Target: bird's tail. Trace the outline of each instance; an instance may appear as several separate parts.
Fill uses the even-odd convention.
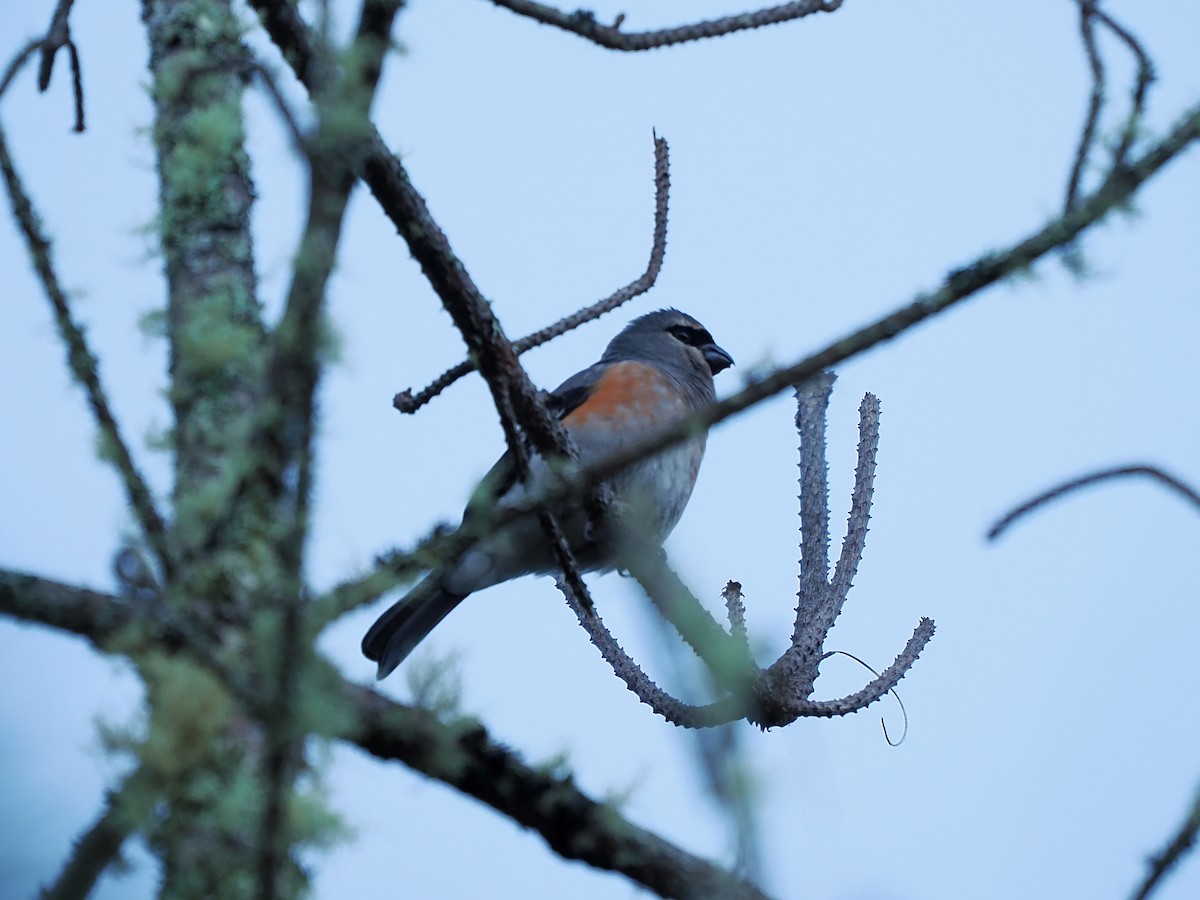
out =
[[[362,644],[362,651],[367,658],[378,663],[377,679],[381,680],[391,673],[411,652],[466,596],[448,593],[440,587],[438,574],[434,573],[423,580],[404,597],[382,614],[365,635]]]

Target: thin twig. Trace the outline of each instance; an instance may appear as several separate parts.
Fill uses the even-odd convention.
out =
[[[146,770],[138,769],[125,778],[121,784],[107,793],[104,808],[93,825],[77,839],[70,855],[55,881],[41,891],[41,900],[73,900],[90,896],[100,876],[118,860],[124,843],[138,828],[152,810],[157,796],[150,783],[150,778]]]
[[[1167,845],[1149,860],[1150,869],[1145,879],[1133,896],[1135,900],[1146,900],[1156,889],[1167,874],[1194,848],[1200,829],[1200,792],[1198,792],[1191,805],[1183,821]]]
[[[1085,167],[1095,136],[1104,102],[1105,88],[1105,75],[1103,63],[1096,42],[1094,20],[1095,0],[1077,0],[1080,13],[1080,31],[1091,74],[1091,91],[1087,113],[1068,182],[1064,209],[1070,212],[1075,206]]]
[[[85,111],[82,72],[79,52],[76,45],[73,41],[69,41],[67,45],[72,74],[72,88],[75,111],[75,122],[72,130],[82,134],[85,130]]]
[[[98,361],[91,351],[82,328],[73,318],[67,298],[53,266],[51,242],[42,230],[38,215],[11,158],[3,128],[0,126],[0,168],[6,184],[14,217],[24,237],[29,255],[53,311],[57,328],[67,351],[69,366],[75,380],[84,390],[103,441],[103,457],[111,461],[119,473],[129,502],[164,576],[169,579],[174,567],[166,525],[155,505],[149,487],[137,467],[113,414],[98,372]]]
[[[817,12],[832,12],[842,5],[843,0],[804,0],[782,4],[750,12],[663,29],[640,32],[621,32],[620,27],[624,19],[623,15],[611,26],[601,25],[590,11],[582,9],[569,13],[533,0],[490,0],[495,4],[526,18],[575,34],[606,48],[623,51],[640,51],[716,37],[802,18]]]
[[[1119,38],[1134,55],[1137,61],[1137,72],[1131,95],[1131,104],[1122,133],[1121,139],[1113,155],[1113,167],[1123,166],[1136,137],[1145,109],[1149,88],[1156,78],[1153,64],[1148,54],[1137,39],[1125,28],[1096,6],[1093,14]]]
[[[54,61],[58,50],[71,43],[69,24],[69,16],[74,0],[59,0],[51,19],[51,23],[41,43],[42,57],[39,65],[38,86],[40,92],[46,91],[50,85]]]
[[[513,342],[513,349],[519,355],[613,310],[650,289],[656,281],[664,259],[666,247],[669,192],[669,150],[666,140],[654,135],[656,200],[655,205],[655,221],[650,258],[645,273],[607,297],[553,324]],[[393,400],[394,407],[403,413],[412,414],[451,385],[475,369],[474,362],[467,360],[449,369],[426,387],[415,394],[410,388],[396,394]]]
[[[26,43],[22,49],[18,51],[5,69],[3,76],[0,76],[0,98],[4,95],[19,72],[33,55],[41,46],[42,42],[37,39],[32,39]]]
[[[1113,33],[1127,48],[1136,59],[1137,69],[1131,92],[1130,108],[1122,128],[1119,141],[1113,152],[1110,171],[1124,166],[1138,133],[1145,110],[1149,89],[1155,78],[1153,63],[1145,49],[1132,33],[1099,8],[1099,0],[1077,0],[1080,14],[1080,32],[1091,75],[1092,84],[1088,110],[1068,181],[1065,206],[1068,211],[1075,207],[1082,182],[1087,160],[1095,143],[1100,118],[1106,97],[1106,75],[1096,36],[1096,25],[1100,24]]]
[[[43,93],[49,88],[55,59],[58,51],[64,47],[68,49],[70,65],[72,72],[72,84],[75,112],[74,132],[80,133],[85,130],[84,97],[80,57],[77,47],[70,36],[69,16],[74,0],[59,0],[54,12],[46,34],[42,39],[36,42],[36,48],[41,50],[41,57],[38,75],[38,90]],[[9,80],[10,74],[0,88],[1,95]]]
[[[1009,512],[994,524],[987,533],[987,540],[995,540],[1019,519],[1031,512],[1069,493],[1105,481],[1135,475],[1145,475],[1171,489],[1187,500],[1200,511],[1200,492],[1176,477],[1157,467],[1144,464],[1134,464],[1101,470],[1067,481],[1036,496]]]
[[[588,607],[570,585],[560,581],[559,586],[567,600],[568,605],[598,651],[616,675],[637,698],[670,723],[687,728],[710,727],[736,720],[742,716],[726,703],[697,706],[680,701],[656,685],[619,644],[594,609]]]

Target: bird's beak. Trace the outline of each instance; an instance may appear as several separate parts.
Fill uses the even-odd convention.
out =
[[[727,352],[714,343],[704,345],[700,348],[704,358],[714,376],[725,369],[734,365],[734,360]]]

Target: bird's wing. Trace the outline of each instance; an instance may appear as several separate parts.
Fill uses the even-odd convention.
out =
[[[507,450],[485,475],[474,491],[464,514],[464,524],[477,512],[494,508],[497,501],[517,483],[517,471],[511,452]],[[593,393],[609,364],[598,363],[573,375],[547,396],[547,406],[550,412],[561,420],[578,407]]]

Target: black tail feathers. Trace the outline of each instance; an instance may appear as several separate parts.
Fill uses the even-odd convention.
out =
[[[466,596],[447,593],[440,586],[432,574],[421,582],[407,595],[392,606],[372,625],[362,641],[362,651],[367,658],[378,663],[377,679],[381,680],[391,673],[411,652]]]

